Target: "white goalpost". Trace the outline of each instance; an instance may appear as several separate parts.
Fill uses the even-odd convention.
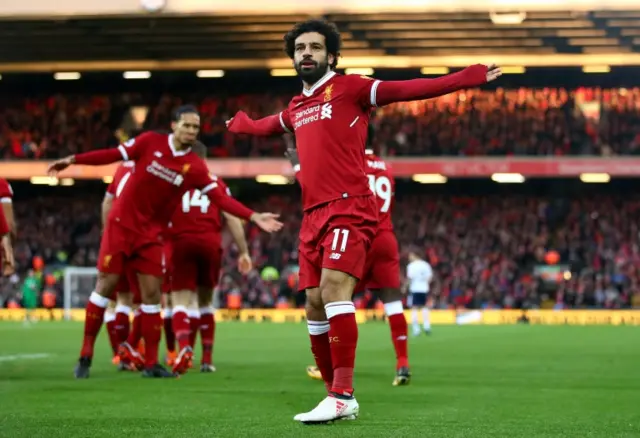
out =
[[[92,292],[95,288],[98,274],[97,268],[93,267],[81,267],[71,266],[64,269],[63,293],[64,320],[71,320],[71,313],[73,309],[84,309]],[[213,305],[214,309],[219,309],[221,304],[219,287],[214,288]]]
[[[94,290],[98,273],[97,268],[93,267],[76,267],[72,266],[66,268],[64,271],[63,296],[64,310],[64,316],[65,320],[71,320],[71,310],[79,308],[84,309],[91,293]]]

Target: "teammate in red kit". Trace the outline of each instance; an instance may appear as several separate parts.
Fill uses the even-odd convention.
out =
[[[212,361],[212,356],[215,321],[211,305],[214,288],[218,282],[222,252],[221,243],[222,222],[221,213],[210,201],[207,195],[197,190],[191,190],[183,194],[182,201],[171,220],[170,233],[173,248],[171,285],[172,319],[174,332],[179,346],[179,352],[173,366],[173,371],[179,373],[186,372],[193,356],[193,340],[197,331],[193,329],[201,328],[201,334],[203,349],[201,372],[210,372],[215,371]],[[224,214],[241,253],[239,264],[241,271],[246,271],[252,268],[241,222],[238,218]],[[197,301],[199,308],[200,323],[196,326],[190,327],[189,305]],[[206,153],[206,146],[197,143],[194,147],[193,151],[204,159]],[[222,180],[218,179],[221,189],[231,193]]]
[[[119,370],[128,370],[132,369],[131,363],[125,360],[123,362],[118,354],[119,346],[127,341],[130,333],[130,315],[133,308],[141,305],[141,299],[135,271],[125,266],[123,275],[121,275],[115,290],[115,297],[110,298],[105,315],[104,320],[113,354],[113,363],[117,365]],[[102,225],[104,229],[108,221],[110,213],[121,200],[121,195],[135,168],[135,162],[127,161],[120,164],[115,173],[111,182],[107,188],[102,204]]]
[[[4,212],[0,210],[0,241],[1,246],[0,251],[0,261],[2,265],[2,276],[11,276],[15,271],[15,264],[13,250],[10,235],[10,229],[5,217]]]
[[[299,179],[302,189],[304,215],[299,237],[300,287],[306,289],[307,298],[306,311],[313,353],[329,394],[314,410],[294,416],[295,420],[306,423],[324,423],[343,418],[356,419],[360,407],[353,396],[353,373],[358,332],[352,295],[358,280],[362,278],[366,256],[377,230],[378,215],[376,202],[370,190],[365,170],[364,152],[370,113],[374,107],[402,101],[422,100],[446,94],[463,88],[476,87],[501,75],[500,69],[494,66],[474,65],[460,72],[434,79],[417,79],[405,81],[381,81],[357,75],[339,75],[335,71],[340,53],[341,39],[335,26],[322,20],[311,20],[296,25],[285,37],[285,50],[303,82],[302,94],[293,98],[286,109],[279,114],[253,121],[243,112],[238,112],[227,124],[231,132],[259,135],[276,135],[294,131],[303,174]]]
[[[395,184],[393,175],[389,166],[370,149],[365,149],[366,171],[370,188],[378,201],[379,221],[377,232],[367,256],[363,276],[354,291],[361,291],[367,289],[372,290],[383,303],[391,330],[392,340],[396,354],[396,375],[392,383],[394,387],[409,384],[411,375],[409,367],[407,341],[408,330],[402,300],[402,293],[400,287],[400,258],[398,244],[393,228],[391,214],[395,197]],[[296,149],[288,149],[287,155],[297,175],[300,175],[300,167]],[[310,377],[317,380],[322,380],[321,372],[317,366],[308,366],[307,373]]]
[[[163,254],[160,234],[166,228],[185,191],[199,189],[222,209],[236,216],[252,221],[267,232],[278,231],[282,226],[274,213],[255,213],[223,192],[217,182],[217,178],[209,174],[206,163],[192,152],[190,147],[196,140],[200,125],[200,117],[195,107],[186,106],[178,108],[172,123],[172,134],[168,135],[151,132],[146,132],[115,149],[99,150],[66,157],[51,164],[49,169],[51,174],[55,174],[73,164],[102,165],[123,160],[136,161],[136,166],[121,194],[121,199],[110,215],[102,237],[98,266],[99,273],[95,291],[91,296],[86,309],[85,334],[79,360],[74,373],[77,378],[88,378],[95,340],[103,320],[105,309],[124,270],[125,263],[136,272],[142,297],[141,314],[141,332],[145,345],[145,368],[142,375],[146,377],[175,377],[174,373],[168,371],[158,363],[158,349],[161,337],[162,321],[160,313],[161,289],[163,269]]]
[[[6,179],[0,178],[0,202],[2,205],[2,210],[0,210],[0,233],[1,245],[0,260],[2,263],[2,274],[6,276],[12,275],[15,271],[15,263],[12,244],[12,236],[16,238],[16,228],[12,203],[13,197],[13,192],[11,187]]]
[[[16,226],[14,213],[13,208],[13,191],[10,185],[6,179],[0,177],[0,202],[2,205],[2,209],[10,234],[15,238],[17,234],[17,230]]]

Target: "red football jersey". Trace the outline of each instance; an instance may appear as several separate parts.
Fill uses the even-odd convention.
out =
[[[7,180],[3,178],[0,178],[0,202],[3,203],[11,203],[12,201],[13,196],[13,192],[11,187]]]
[[[134,170],[135,163],[132,161],[127,161],[122,163],[121,163],[114,174],[112,182],[108,185],[106,193],[107,196],[113,197],[112,212],[114,206],[118,203],[121,198],[121,194],[129,179]]]
[[[357,75],[340,75],[334,72],[329,72],[312,87],[290,101],[288,108],[279,114],[282,127],[289,132],[295,132],[296,142],[302,172],[299,178],[302,190],[303,209],[307,210],[334,200],[356,196],[366,196],[371,195],[365,169],[364,149],[367,137],[371,109],[375,104],[375,92],[380,81]]]
[[[394,178],[388,164],[372,153],[366,153],[366,168],[370,189],[376,197],[379,208],[379,229],[384,230],[392,230],[393,226],[391,218],[391,214],[395,199],[395,183]]]
[[[170,221],[185,191],[199,189],[203,194],[215,189],[219,190],[217,178],[210,176],[205,162],[189,149],[182,151],[175,150],[172,141],[172,135],[161,134],[153,132],[147,132],[117,147],[125,161],[131,160],[137,162],[134,169],[120,196],[120,201],[114,206],[110,217],[119,222],[122,226],[145,235],[159,235]]]
[[[188,191],[183,194],[181,203],[173,214],[169,231],[173,239],[186,235],[220,234],[222,230],[222,219],[220,209],[214,204],[210,200],[206,194],[202,194],[198,189]],[[230,190],[222,180],[218,179],[219,188],[224,191],[230,196]]]

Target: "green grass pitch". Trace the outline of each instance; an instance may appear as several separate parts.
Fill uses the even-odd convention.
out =
[[[82,327],[79,323],[40,322],[26,329],[19,323],[0,322],[0,437],[301,437],[598,437],[640,437],[640,327],[621,326],[434,326],[434,335],[409,339],[413,381],[409,387],[392,387],[394,360],[388,327],[383,323],[361,324],[356,373],[356,395],[362,408],[359,420],[324,426],[304,426],[293,421],[294,414],[312,409],[324,396],[322,383],[309,380],[303,370],[312,361],[304,324],[218,323],[215,357],[218,373],[202,374],[193,370],[178,380],[146,380],[134,373],[117,373],[111,364],[105,333],[101,332],[90,380],[74,381],[72,371],[81,340]]]

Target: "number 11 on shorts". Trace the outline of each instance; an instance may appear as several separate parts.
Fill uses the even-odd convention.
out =
[[[349,233],[349,229],[339,229],[337,228],[333,230],[334,236],[331,249],[333,251],[337,251],[338,245],[340,239],[340,235],[342,235],[342,239],[339,251],[341,252],[345,252],[347,244]]]

